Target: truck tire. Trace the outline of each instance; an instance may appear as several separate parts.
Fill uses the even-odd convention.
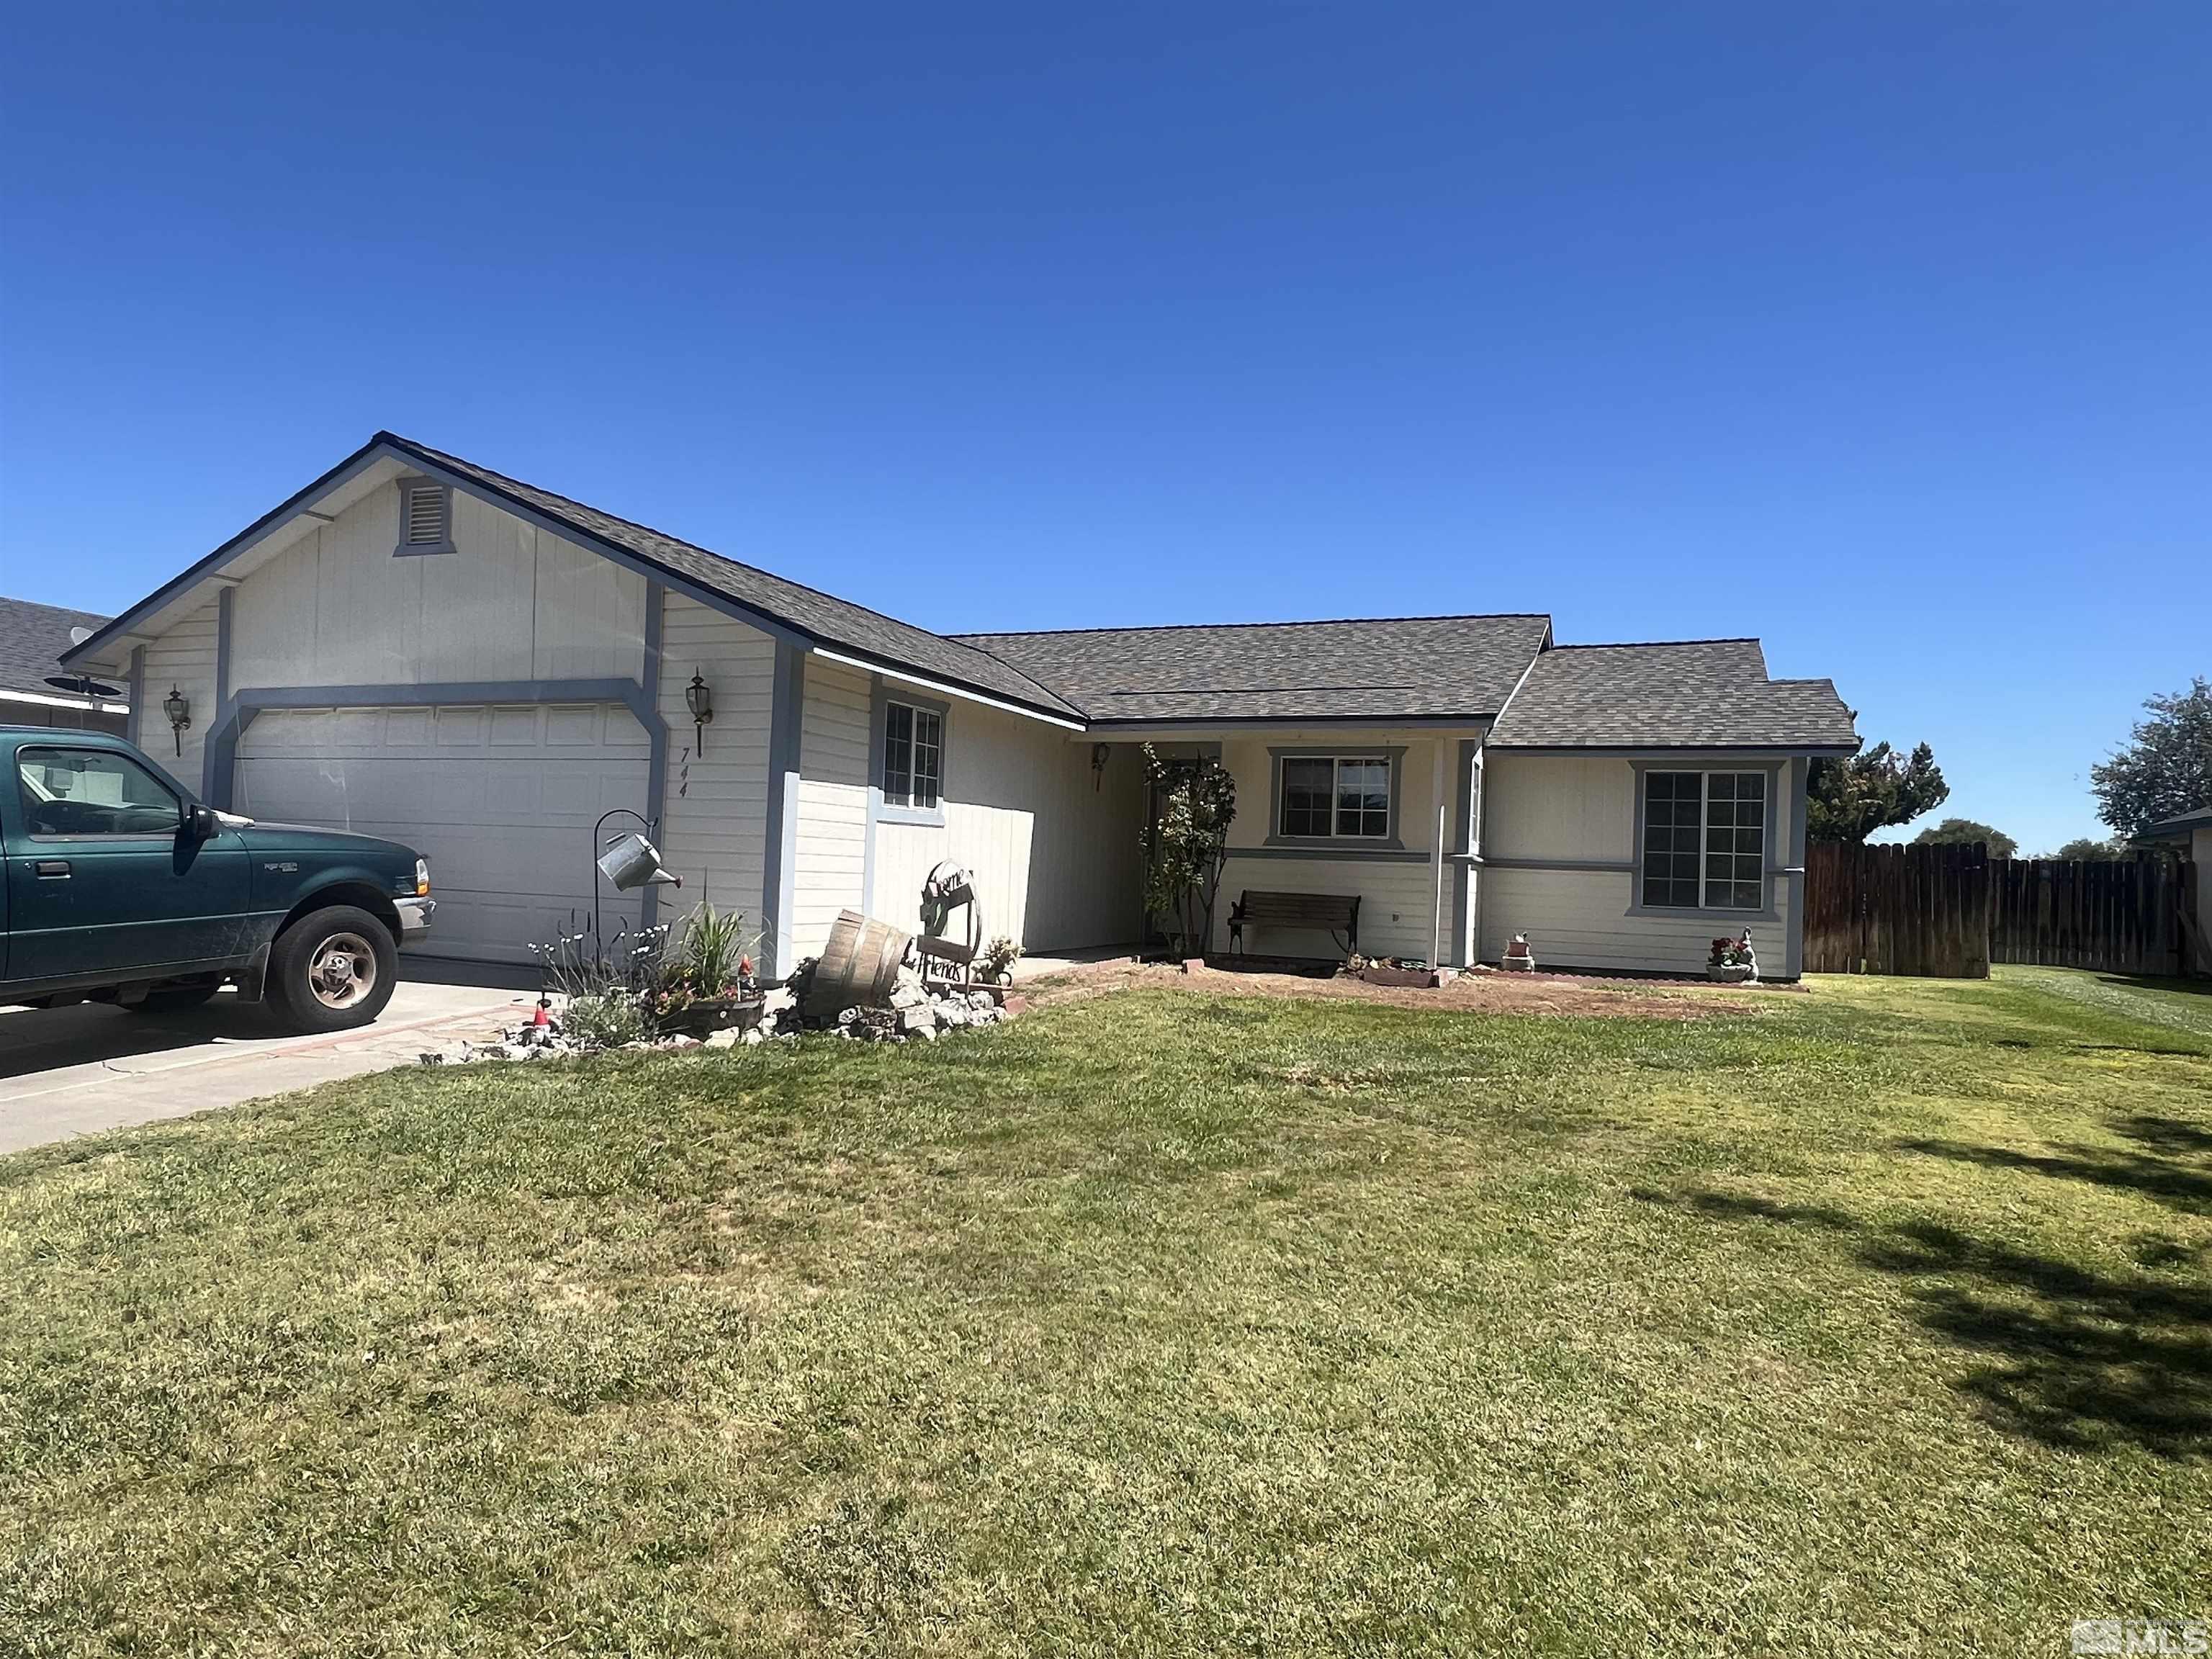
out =
[[[270,951],[265,993],[283,1023],[301,1032],[333,1031],[361,1026],[375,1019],[390,1000],[397,978],[398,952],[391,933],[375,915],[354,906],[335,905],[300,916],[276,936]]]
[[[158,988],[149,991],[143,1000],[136,1004],[122,1004],[126,1012],[143,1014],[155,1014],[184,1012],[203,1006],[216,995],[219,983],[212,980],[204,984]]]

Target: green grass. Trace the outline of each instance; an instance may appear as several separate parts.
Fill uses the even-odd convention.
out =
[[[0,1651],[13,1653],[1838,1653],[2064,1652],[2072,1617],[2212,1614],[2212,1000],[2034,969],[1980,984],[1826,981],[1742,1016],[1683,1022],[1487,1017],[1151,991],[1073,1004],[920,1051],[848,1045],[385,1075],[247,1109],[0,1160]]]

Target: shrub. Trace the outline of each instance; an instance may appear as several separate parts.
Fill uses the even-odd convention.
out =
[[[647,1007],[635,994],[619,987],[570,997],[559,1017],[562,1033],[588,1049],[608,1049],[648,1038],[653,1031]]]

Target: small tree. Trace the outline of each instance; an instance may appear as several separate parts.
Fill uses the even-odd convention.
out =
[[[1143,762],[1158,806],[1141,836],[1146,863],[1145,897],[1148,914],[1157,920],[1181,956],[1201,955],[1212,934],[1212,919],[1225,858],[1228,834],[1237,810],[1234,778],[1214,760],[1183,761],[1162,758],[1148,743],[1142,747]]]
[[[2139,835],[2154,823],[2212,805],[2212,683],[2199,675],[2187,691],[2148,697],[2143,705],[2149,717],[2134,726],[2130,743],[2091,768],[2092,788],[2100,803],[2100,817],[2123,838]]]
[[[1917,745],[1908,758],[1899,757],[1887,741],[1848,759],[1815,760],[1808,778],[1808,835],[1814,842],[1861,843],[1878,830],[1907,823],[1941,805],[1950,793],[1927,743]]]
[[[1991,857],[2010,860],[2018,851],[2016,840],[1987,824],[1961,817],[1951,817],[1933,827],[1923,830],[1913,840],[1915,845],[1964,844],[1985,843]]]

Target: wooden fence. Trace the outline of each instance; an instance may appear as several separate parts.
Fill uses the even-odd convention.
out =
[[[1972,978],[1986,977],[1992,962],[2063,965],[2130,974],[2172,976],[2186,971],[2197,866],[2163,857],[2095,862],[1989,859],[1981,846],[1814,846],[1808,848],[1804,971]]]
[[[1873,846],[1816,843],[1808,848],[1803,965],[1805,971],[1970,978],[1987,978],[1990,964],[1990,861],[1981,846]]]
[[[2194,865],[2163,856],[2120,861],[2084,862],[2015,860],[1993,862],[1990,957],[1996,962],[2059,965],[2150,975],[2178,975],[2186,971],[2189,960],[2184,918],[2194,916],[2194,884],[2202,875]]]

